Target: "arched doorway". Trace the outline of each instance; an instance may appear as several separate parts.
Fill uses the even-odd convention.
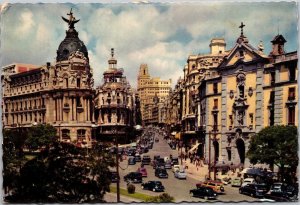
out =
[[[219,156],[219,145],[218,141],[214,141],[213,143],[214,149],[214,155],[215,159],[214,159],[217,163]]]
[[[200,143],[198,146],[197,150],[197,154],[200,158],[204,158],[204,144]]]
[[[240,138],[236,140],[236,142],[237,150],[239,155],[240,161],[240,163],[244,164],[245,160],[245,145],[244,141]]]

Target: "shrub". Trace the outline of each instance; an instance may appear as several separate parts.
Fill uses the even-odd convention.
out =
[[[134,194],[135,192],[135,186],[132,184],[128,184],[127,189],[128,193],[130,194]]]
[[[164,193],[158,196],[155,196],[147,198],[145,201],[146,202],[161,203],[169,203],[174,201],[174,197],[173,197],[166,193]]]

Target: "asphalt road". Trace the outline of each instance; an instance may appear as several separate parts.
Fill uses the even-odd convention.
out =
[[[148,177],[142,179],[144,183],[150,180],[160,180],[165,187],[165,191],[175,198],[175,202],[198,202],[205,201],[204,199],[192,197],[189,193],[189,190],[195,188],[196,183],[200,181],[193,178],[189,178],[188,176],[186,180],[180,180],[174,177],[174,175],[171,169],[167,169],[169,177],[166,179],[160,179],[154,176],[154,170],[151,165],[144,165],[148,173]],[[150,155],[152,160],[154,155],[159,155],[162,157],[169,156],[171,153],[174,157],[178,156],[178,150],[172,150],[162,136],[158,136],[158,133],[155,133],[155,137],[159,137],[159,142],[155,142],[153,148],[148,152],[143,155]],[[251,202],[260,200],[256,199],[249,196],[238,194],[238,188],[233,187],[229,186],[225,186],[225,193],[218,196],[218,201],[228,202],[230,201],[234,202],[247,201]],[[124,182],[123,178],[127,173],[135,171],[141,166],[141,162],[137,162],[136,165],[127,165],[127,160],[123,160],[120,164],[120,175],[121,181],[120,185],[122,188],[126,188],[126,182]],[[136,188],[136,192],[144,193],[153,196],[161,194],[160,192],[154,192],[146,190],[141,190],[141,184],[135,184]]]

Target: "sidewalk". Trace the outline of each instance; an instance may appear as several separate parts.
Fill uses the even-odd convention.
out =
[[[201,166],[196,167],[196,164],[194,164],[190,163],[190,159],[187,159],[186,162],[183,158],[183,166],[185,166],[185,163],[188,167],[188,169],[186,169],[187,176],[194,179],[201,181],[204,181],[208,176],[208,165],[204,164],[203,164],[202,168]],[[224,175],[221,176],[220,174],[222,173],[218,172],[217,174],[217,178],[221,178],[225,176],[231,177],[232,178],[237,176],[237,172],[235,173],[229,172],[228,174]],[[213,174],[213,170],[210,174],[211,178],[213,178],[214,172]],[[181,165],[180,163],[180,159],[179,162],[180,166]]]
[[[187,176],[194,179],[201,181],[204,181],[208,174],[208,165],[198,166],[198,169],[195,164],[190,163],[190,159],[187,159],[186,162],[183,158],[182,163],[183,161],[183,166],[185,166],[185,163],[188,167],[188,169],[186,169]],[[179,158],[179,163],[180,165],[181,160]]]

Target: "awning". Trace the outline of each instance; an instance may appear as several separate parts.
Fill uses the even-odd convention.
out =
[[[170,134],[173,135],[173,136],[177,134],[175,131]]]
[[[190,153],[194,151],[196,149],[197,149],[200,143],[195,143],[197,144],[193,146],[188,152]]]
[[[181,133],[179,131],[177,134],[176,132],[175,139],[179,139],[180,141],[181,137]]]

